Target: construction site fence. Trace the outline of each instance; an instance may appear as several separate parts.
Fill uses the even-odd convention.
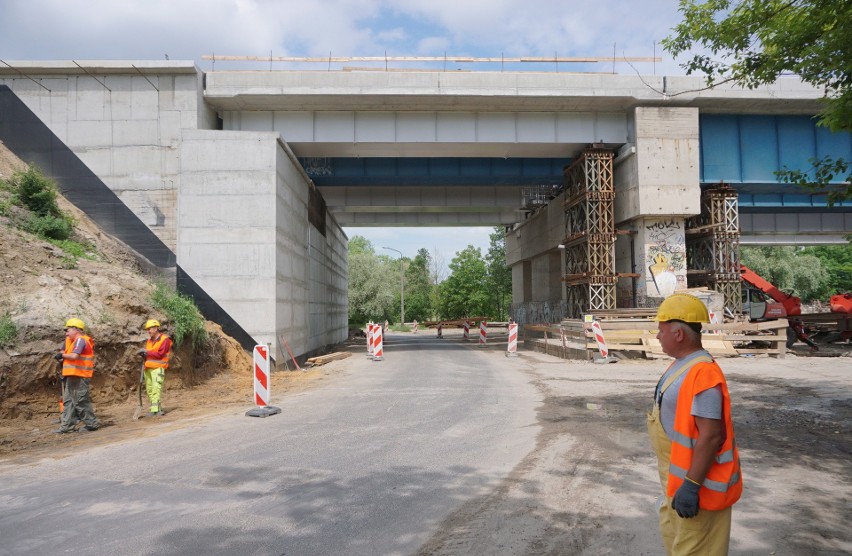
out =
[[[702,330],[702,345],[713,357],[723,357],[765,355],[781,358],[785,357],[788,323],[784,318],[774,321],[753,323],[749,322],[736,322],[720,324],[705,324]],[[563,321],[562,325],[538,324],[528,324],[523,326],[521,341],[525,348],[568,359],[593,359],[599,352],[599,347],[593,335],[590,322],[577,321]],[[621,352],[628,357],[667,358],[656,338],[658,330],[657,323],[652,321],[612,322],[600,320],[607,349],[611,352]]]

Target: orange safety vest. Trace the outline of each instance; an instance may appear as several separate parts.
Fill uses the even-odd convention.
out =
[[[90,379],[93,375],[94,363],[94,357],[93,340],[88,335],[80,335],[85,342],[85,346],[82,352],[77,358],[71,359],[64,359],[62,367],[62,376],[77,376]],[[66,337],[64,353],[72,353],[76,339],[72,340]]]
[[[146,355],[146,360],[144,364],[144,368],[160,368],[167,369],[169,365],[170,349],[166,354],[164,359],[149,359],[150,355]],[[164,334],[160,334],[155,342],[153,342],[149,339],[146,343],[146,351],[158,351],[163,342],[169,337]]]
[[[698,437],[698,430],[691,412],[694,395],[717,386],[721,387],[723,397],[722,418],[724,425],[724,440],[702,484],[699,494],[699,508],[716,511],[730,507],[741,497],[743,485],[738,451],[736,446],[730,408],[730,398],[725,379],[717,362],[697,362],[685,375],[679,391],[672,443],[667,492],[668,496],[673,497],[677,490],[682,484],[691,464],[694,446]]]

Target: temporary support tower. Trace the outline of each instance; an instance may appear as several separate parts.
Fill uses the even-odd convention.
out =
[[[593,310],[612,309],[616,307],[616,282],[614,246],[615,242],[614,209],[613,152],[598,148],[586,148],[579,159],[564,169],[566,232],[565,245],[565,273],[562,279],[567,285],[567,317],[580,318],[583,314]]]
[[[705,286],[723,294],[725,307],[737,314],[742,310],[739,246],[740,236],[738,213],[738,199],[736,191],[726,184],[722,183],[704,189],[702,193],[700,215],[687,219],[686,226],[687,277],[689,287]]]

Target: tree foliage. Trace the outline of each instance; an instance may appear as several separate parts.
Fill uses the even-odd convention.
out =
[[[743,264],[774,285],[779,289],[797,296],[806,301],[821,299],[824,294],[829,277],[819,258],[792,247],[760,246],[762,247],[743,247],[741,251],[741,259]]]
[[[359,327],[369,320],[380,321],[388,319],[394,314],[394,300],[398,311],[399,297],[395,298],[394,287],[399,288],[399,273],[398,266],[391,267],[391,260],[387,257],[377,255],[371,242],[360,236],[356,236],[349,241],[349,321]],[[395,275],[395,279],[387,277]]]
[[[750,88],[774,82],[784,73],[795,73],[804,81],[824,91],[823,108],[819,116],[819,122],[833,131],[852,131],[852,3],[848,0],[681,0],[679,6],[684,18],[674,29],[674,34],[663,41],[664,48],[674,56],[690,52],[691,56],[683,65],[688,74],[699,73],[705,75],[709,85],[731,82]],[[778,174],[782,180],[834,192],[829,198],[829,202],[852,197],[852,176],[846,163],[831,158],[811,159],[814,169],[786,169]],[[839,191],[829,188],[832,181],[844,181],[848,184]]]
[[[434,316],[433,303],[433,291],[435,287],[432,282],[430,270],[431,258],[427,249],[421,248],[406,269],[405,276],[406,280],[405,287],[405,312],[407,321],[417,320],[421,321],[430,320]]]
[[[817,257],[827,272],[828,278],[826,286],[821,298],[825,299],[833,294],[852,292],[852,244],[840,245],[808,247],[802,250],[801,253]]]
[[[440,313],[442,318],[449,319],[455,319],[468,316],[486,316],[489,312],[489,301],[490,297],[486,264],[479,249],[470,245],[458,253],[449,265],[451,272],[450,276],[440,284]]]
[[[488,281],[488,290],[490,297],[490,309],[487,314],[492,318],[502,321],[507,320],[509,316],[508,312],[512,296],[512,283],[511,268],[506,264],[505,241],[505,233],[501,227],[495,227],[493,232],[489,236],[490,244],[485,259],[487,267]]]

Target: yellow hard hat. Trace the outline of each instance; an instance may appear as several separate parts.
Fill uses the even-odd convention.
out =
[[[705,323],[709,322],[709,314],[706,306],[700,299],[692,295],[683,293],[675,293],[666,298],[660,305],[654,320],[664,322],[676,320],[688,323]]]
[[[161,326],[159,321],[154,319],[150,319],[144,324],[144,329],[149,329],[153,327],[157,327],[159,328]]]
[[[65,328],[73,327],[78,329],[82,331],[85,329],[85,325],[83,321],[77,318],[72,318],[67,320],[65,324]]]

